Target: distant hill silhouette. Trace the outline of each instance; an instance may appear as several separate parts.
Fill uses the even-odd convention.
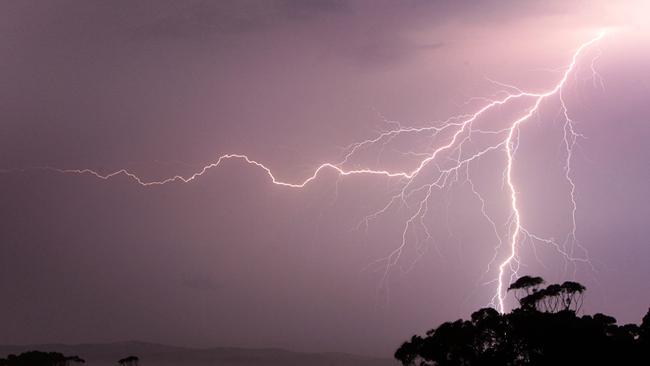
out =
[[[220,347],[205,349],[187,348],[140,342],[118,342],[120,343],[67,345],[59,344],[52,344],[17,346],[0,346],[0,357],[5,357],[9,354],[16,354],[32,350],[78,355],[86,361],[85,366],[118,366],[117,361],[129,355],[137,355],[140,359],[140,366],[272,366],[379,366],[394,366],[400,364],[392,359],[386,359],[343,353],[303,353],[271,348],[267,349],[254,349],[227,347]]]

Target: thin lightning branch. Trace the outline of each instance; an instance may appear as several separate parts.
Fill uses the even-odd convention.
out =
[[[576,240],[576,186],[573,179],[571,162],[576,141],[581,135],[576,132],[562,91],[577,66],[578,60],[588,48],[600,41],[605,35],[604,30],[595,37],[579,46],[573,53],[570,64],[564,68],[561,79],[550,90],[540,93],[527,92],[514,86],[487,79],[492,84],[505,88],[490,98],[472,98],[485,101],[484,105],[473,113],[460,115],[422,127],[404,127],[398,122],[385,120],[390,127],[374,137],[347,146],[340,161],[323,163],[315,168],[309,176],[300,181],[291,182],[277,177],[268,166],[243,154],[225,154],[188,176],[175,175],[161,180],[147,180],[124,168],[107,174],[90,169],[64,169],[49,167],[31,167],[17,171],[43,170],[67,174],[89,175],[102,180],[123,176],[144,187],[172,184],[190,183],[227,160],[238,160],[263,171],[274,185],[290,188],[300,189],[317,179],[320,174],[326,170],[334,171],[340,177],[359,175],[377,176],[397,181],[400,188],[379,210],[363,218],[358,227],[363,225],[367,228],[370,222],[394,207],[404,208],[408,212],[404,225],[399,245],[386,256],[370,264],[382,266],[382,286],[386,285],[392,269],[399,263],[403,253],[409,244],[409,236],[412,232],[416,237],[417,261],[424,253],[419,233],[424,233],[424,240],[431,240],[431,235],[425,221],[435,191],[466,183],[480,204],[482,217],[488,222],[498,241],[486,273],[497,260],[502,247],[507,247],[507,256],[498,264],[498,276],[488,283],[497,284],[492,303],[502,313],[506,308],[504,299],[507,285],[516,277],[520,264],[518,248],[524,243],[535,242],[547,245],[562,255],[568,261],[589,263],[587,259],[575,257],[575,247],[579,248],[588,259],[588,253]],[[564,121],[563,130],[563,145],[565,150],[564,177],[569,187],[569,197],[571,208],[571,229],[563,244],[534,234],[524,228],[517,187],[514,176],[514,164],[518,146],[521,125],[539,112],[543,101],[558,96]],[[470,176],[470,164],[476,163],[489,153],[504,151],[506,160],[502,184],[508,195],[510,214],[506,224],[507,234],[501,233],[495,220],[488,214],[487,201],[480,194]],[[396,149],[388,149],[412,161],[413,167],[409,169],[395,170],[364,168],[347,168],[362,150],[379,149],[378,158],[395,139],[408,136],[424,137],[433,144],[422,151],[400,152]],[[475,126],[485,115],[510,104],[516,100],[528,103],[524,113],[508,123],[507,127],[495,129]],[[498,139],[486,147],[473,151],[470,146],[478,137]],[[595,62],[603,52],[598,49],[598,54],[590,65],[593,82],[603,87],[602,80],[595,70]],[[407,270],[413,269],[414,261]],[[17,170],[2,170],[8,172]]]
[[[539,108],[543,100],[550,96],[554,95],[561,91],[571,73],[576,66],[578,58],[584,50],[604,37],[604,32],[601,32],[597,37],[581,45],[573,55],[571,63],[565,72],[559,83],[550,91],[539,96],[534,105],[525,115],[518,119],[512,124],[506,141],[507,165],[507,184],[509,188],[511,197],[511,207],[514,214],[514,229],[511,234],[510,243],[511,253],[499,267],[499,280],[497,290],[499,310],[503,312],[505,308],[504,301],[504,283],[503,278],[505,274],[506,267],[514,260],[517,253],[517,243],[522,230],[521,223],[521,215],[517,199],[517,192],[513,180],[513,161],[514,157],[513,146],[514,146],[513,139],[518,126],[532,116]],[[570,173],[566,173],[573,188],[574,186],[569,174]],[[566,107],[563,101],[563,108]],[[574,203],[572,190],[572,199]],[[569,152],[569,160],[571,155]],[[568,172],[569,168],[565,169]]]

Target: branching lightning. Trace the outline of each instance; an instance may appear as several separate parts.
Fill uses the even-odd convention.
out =
[[[547,245],[562,255],[567,262],[589,262],[587,251],[576,240],[576,186],[572,177],[572,156],[577,139],[581,136],[575,129],[563,91],[571,76],[575,71],[581,57],[606,35],[604,31],[582,44],[573,53],[570,63],[563,69],[561,77],[550,90],[537,93],[527,92],[513,86],[490,80],[495,85],[504,88],[494,98],[479,98],[485,104],[472,113],[452,117],[425,127],[405,127],[396,122],[390,122],[392,127],[374,137],[348,145],[340,161],[323,163],[314,168],[309,176],[300,181],[291,182],[281,179],[266,165],[243,154],[224,154],[189,176],[176,175],[160,180],[145,180],[133,172],[123,169],[104,174],[92,169],[62,169],[50,167],[32,167],[21,170],[43,170],[68,174],[90,175],[102,180],[123,176],[144,187],[178,183],[189,183],[201,177],[211,169],[219,167],[225,160],[237,160],[265,172],[272,184],[299,190],[314,181],[326,170],[334,171],[340,176],[365,175],[382,177],[396,181],[398,188],[382,207],[365,217],[359,225],[365,225],[397,205],[408,208],[408,215],[404,223],[400,242],[387,256],[378,260],[372,264],[381,266],[383,285],[399,261],[405,248],[410,245],[409,236],[415,230],[421,230],[426,240],[430,239],[431,235],[425,221],[431,204],[433,192],[455,184],[467,184],[473,195],[480,201],[481,215],[492,228],[498,244],[490,261],[486,273],[496,264],[502,247],[506,246],[508,255],[496,265],[499,275],[491,282],[497,285],[490,303],[502,312],[506,309],[504,299],[506,286],[516,277],[520,262],[518,251],[523,242],[532,241]],[[560,106],[560,114],[563,120],[564,177],[567,183],[571,212],[571,229],[564,241],[560,242],[534,234],[525,227],[520,206],[520,199],[514,177],[514,165],[522,124],[538,113],[544,102],[552,97],[556,97]],[[470,176],[470,165],[491,153],[501,153],[505,155],[503,185],[508,194],[510,215],[507,226],[507,235],[501,236],[496,220],[491,217],[486,208],[486,201],[477,189]],[[364,149],[379,148],[380,153],[397,138],[411,135],[429,139],[432,145],[422,151],[407,151],[401,153],[416,161],[410,169],[399,170],[364,168],[349,168],[353,159]],[[506,127],[495,129],[479,126],[482,117],[500,107],[516,102],[525,103],[524,113],[512,119]],[[468,148],[472,141],[481,136],[496,139],[486,146],[473,150]],[[603,86],[602,80],[595,71],[594,63],[601,54],[600,50],[589,66],[595,85]],[[421,248],[415,247],[421,256]]]

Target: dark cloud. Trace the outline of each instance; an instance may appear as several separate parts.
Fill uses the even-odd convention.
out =
[[[320,17],[326,16],[347,14],[350,10],[347,1],[339,0],[277,0],[267,1],[246,0],[242,1],[195,1],[166,10],[139,27],[137,31],[145,35],[174,37],[201,38],[217,35],[228,35],[258,31],[287,26],[286,21],[301,22]]]
[[[274,2],[254,1],[227,1],[223,2],[199,1],[185,4],[175,9],[169,9],[152,19],[146,21],[136,29],[136,33],[144,36],[193,38],[202,39],[209,36],[235,34],[265,30],[277,23],[280,13]]]

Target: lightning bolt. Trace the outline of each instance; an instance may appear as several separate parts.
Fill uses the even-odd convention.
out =
[[[455,116],[443,121],[433,122],[424,127],[406,127],[395,121],[387,121],[392,127],[371,138],[354,143],[345,148],[342,158],[336,162],[327,162],[315,167],[310,175],[301,180],[293,182],[284,180],[275,175],[270,168],[244,154],[225,154],[188,176],[176,175],[160,180],[147,180],[124,168],[104,175],[94,169],[63,169],[51,167],[34,167],[2,171],[7,172],[41,170],[67,174],[90,175],[101,180],[109,180],[118,176],[123,176],[144,187],[189,183],[201,177],[210,170],[219,167],[225,160],[237,160],[263,171],[273,184],[299,190],[317,179],[323,171],[330,170],[341,176],[365,175],[383,177],[396,182],[397,188],[395,192],[379,210],[363,218],[359,226],[366,225],[395,206],[403,207],[408,211],[399,245],[385,257],[371,263],[369,267],[379,265],[383,274],[381,282],[385,285],[394,267],[398,265],[405,249],[409,244],[409,234],[420,232],[424,234],[424,241],[430,240],[432,236],[425,222],[435,190],[441,190],[454,184],[467,184],[481,205],[481,214],[490,224],[498,243],[486,272],[495,264],[502,246],[507,245],[507,255],[497,266],[498,276],[488,283],[496,283],[496,289],[490,304],[502,312],[506,309],[504,301],[506,287],[517,275],[520,262],[517,249],[526,241],[533,241],[547,245],[562,255],[567,262],[589,262],[587,250],[576,241],[576,186],[572,177],[572,156],[577,139],[582,136],[574,129],[574,121],[570,116],[563,90],[583,54],[605,36],[604,30],[593,38],[583,43],[574,51],[570,63],[563,69],[562,76],[550,90],[536,93],[524,91],[516,87],[490,80],[494,84],[505,89],[497,93],[497,97],[472,99],[484,101],[484,105],[472,113]],[[517,189],[513,175],[515,158],[519,144],[520,126],[541,110],[542,103],[552,97],[558,97],[563,120],[563,146],[566,154],[564,164],[564,177],[569,187],[569,198],[571,206],[571,229],[563,243],[534,234],[524,226]],[[504,152],[506,161],[503,176],[503,186],[508,192],[510,215],[507,225],[507,234],[503,238],[496,221],[488,213],[486,202],[471,179],[470,166],[491,152]],[[424,149],[402,152],[403,156],[416,160],[410,169],[397,170],[366,168],[348,168],[360,152],[379,147],[380,155],[396,138],[415,136],[429,141]],[[510,121],[506,127],[494,129],[476,126],[483,116],[516,101],[528,103],[524,113]],[[481,137],[497,137],[497,140],[479,149],[470,150],[474,139]],[[590,64],[595,85],[603,86],[602,80],[596,73],[594,64],[601,53]],[[416,243],[417,258],[421,257],[423,248],[419,238]],[[576,247],[581,251],[582,256],[576,256]]]

